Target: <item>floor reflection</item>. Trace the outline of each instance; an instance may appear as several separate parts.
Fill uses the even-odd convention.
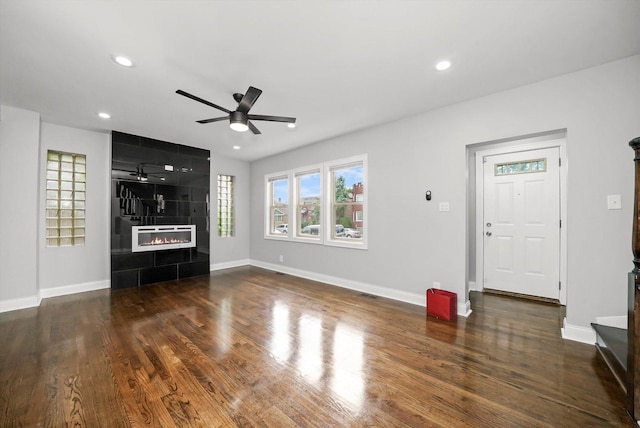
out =
[[[363,332],[352,325],[338,321],[332,329],[331,323],[314,314],[308,313],[292,313],[286,302],[276,301],[272,308],[272,326],[269,347],[270,353],[278,363],[295,369],[310,384],[322,389],[326,389],[349,410],[357,415],[363,406],[365,397],[364,342]]]
[[[299,345],[297,363],[297,367],[302,376],[312,383],[317,382],[321,377],[323,373],[323,352],[322,323],[320,319],[314,316],[308,315],[304,315],[300,318],[298,327],[299,341]]]
[[[217,336],[220,342],[218,348],[219,356],[225,355],[229,350],[232,345],[232,325],[231,327],[232,319],[232,301],[231,297],[226,297],[221,300],[219,315],[217,321]]]
[[[365,382],[363,368],[363,336],[361,331],[339,322],[335,329],[334,335],[333,352],[333,375],[331,383],[332,390],[357,413],[358,413],[363,403]]]
[[[285,363],[289,360],[291,349],[291,337],[289,330],[289,309],[287,305],[279,301],[276,301],[273,307],[272,314],[272,335],[270,345],[270,351],[276,360],[280,363]]]

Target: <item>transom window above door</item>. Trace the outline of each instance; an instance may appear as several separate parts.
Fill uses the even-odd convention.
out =
[[[538,159],[496,164],[495,167],[495,176],[506,175],[528,173],[545,172],[547,169],[547,158],[542,159]]]

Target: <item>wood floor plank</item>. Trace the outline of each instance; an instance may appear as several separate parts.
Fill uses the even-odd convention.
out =
[[[624,396],[593,346],[564,340],[560,336],[564,307],[507,297],[472,292],[472,316],[447,322],[426,316],[425,308],[252,267],[243,267],[214,272],[207,276],[117,291],[103,290],[43,300],[40,307],[0,314],[0,426],[209,427],[365,427],[534,427],[635,427],[624,411]]]

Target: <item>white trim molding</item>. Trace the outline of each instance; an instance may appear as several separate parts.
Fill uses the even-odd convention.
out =
[[[424,307],[426,307],[426,297],[424,293],[412,293],[346,279],[317,273],[264,262],[255,260],[251,260],[251,265],[262,268],[283,273],[348,289],[362,292]],[[457,308],[457,316],[467,317],[471,314],[470,301],[458,303]]]
[[[241,259],[243,260],[239,260],[227,262],[223,262],[212,264],[210,264],[210,271],[216,271],[231,268],[243,266],[250,265],[250,260],[248,259]]]
[[[628,315],[622,315],[620,316],[596,317],[595,322],[596,323],[601,325],[613,327],[626,330],[628,327]]]
[[[561,329],[561,334],[563,339],[571,340],[587,344],[594,345],[596,342],[596,335],[595,331],[591,328],[568,324],[566,317],[563,320],[563,326]]]
[[[46,298],[55,297],[79,293],[104,289],[110,289],[111,285],[110,280],[104,280],[100,281],[95,281],[65,286],[43,289],[40,290],[39,294],[41,298]]]
[[[0,301],[0,313],[13,311],[16,310],[25,309],[39,306],[41,301],[40,297],[36,295],[23,298],[6,300]]]

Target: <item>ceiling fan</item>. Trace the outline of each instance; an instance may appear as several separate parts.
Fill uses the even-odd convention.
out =
[[[196,121],[202,124],[216,122],[229,119],[231,129],[239,132],[243,132],[249,129],[255,134],[261,134],[257,127],[251,122],[259,120],[295,124],[297,118],[287,117],[250,114],[248,113],[262,92],[260,89],[250,86],[245,94],[237,93],[233,94],[234,100],[239,104],[235,111],[231,111],[194,95],[188,93],[182,90],[177,90],[176,93],[227,113],[227,116],[207,119]]]

